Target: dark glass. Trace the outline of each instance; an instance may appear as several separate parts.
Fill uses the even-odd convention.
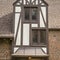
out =
[[[37,20],[37,7],[26,7],[24,8],[25,14],[25,20],[30,20],[30,16],[32,20]]]
[[[46,31],[44,30],[40,30],[40,42],[45,44],[46,42]]]
[[[37,8],[32,8],[32,20],[37,20]]]
[[[37,34],[38,31],[37,30],[33,30],[32,33],[32,39],[33,43],[38,43],[38,32]]]
[[[25,8],[25,20],[29,20],[30,9],[29,8]]]

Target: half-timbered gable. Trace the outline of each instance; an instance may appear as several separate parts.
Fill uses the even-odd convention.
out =
[[[48,38],[47,39],[48,33],[48,16],[47,18],[48,14],[48,7],[47,3],[43,0],[20,0],[16,1],[13,5],[14,5],[14,16],[15,24],[14,22],[15,26],[14,25],[15,29],[13,30],[15,30],[14,37],[13,48],[14,46],[13,53],[12,55],[15,56],[19,55],[20,56],[48,56],[47,52],[48,54],[47,50],[48,52],[48,46],[47,48],[48,42],[47,44]]]

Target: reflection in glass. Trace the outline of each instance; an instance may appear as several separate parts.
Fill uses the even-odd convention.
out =
[[[32,39],[33,43],[38,43],[38,35],[37,30],[33,30],[32,32],[33,36],[32,34]]]
[[[25,20],[29,20],[30,9],[29,8],[25,8]]]
[[[37,8],[32,8],[32,20],[36,20],[37,18]]]
[[[41,30],[40,33],[40,42],[42,43],[46,43],[46,31],[45,30]]]

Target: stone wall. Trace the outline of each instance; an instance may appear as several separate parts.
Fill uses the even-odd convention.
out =
[[[11,58],[11,46],[12,48],[11,43],[8,39],[2,39],[4,38],[0,39],[0,60],[10,60]]]
[[[49,31],[49,60],[60,60],[60,31]]]

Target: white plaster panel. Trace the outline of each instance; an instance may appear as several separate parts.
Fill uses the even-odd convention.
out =
[[[43,50],[46,54],[47,52],[47,48],[46,47],[42,47]]]
[[[32,24],[31,27],[38,27],[38,24]]]
[[[23,24],[23,45],[29,45],[29,24]]]
[[[25,49],[25,55],[35,55],[35,49],[33,48],[31,49],[30,47],[29,49]]]
[[[23,55],[24,55],[24,49],[20,48],[19,49],[16,53],[16,54]]]
[[[18,47],[14,47],[14,54],[17,50],[18,49],[20,48]]]
[[[41,3],[43,2],[40,0],[40,4]]]
[[[14,38],[16,35],[16,33],[19,20],[20,14],[21,13],[16,13],[15,16],[15,29]]]
[[[41,48],[36,48],[36,55],[44,55],[43,50],[42,52]]]
[[[45,24],[46,22],[46,7],[41,7],[40,16],[40,27],[45,27],[45,26],[44,22],[45,20]],[[42,12],[42,14],[41,15],[41,10]],[[43,22],[43,18],[45,19],[44,20]],[[42,18],[42,15],[43,13],[43,16]]]
[[[20,0],[20,3],[22,3],[22,0]]]
[[[20,23],[18,32],[16,41],[16,45],[21,45],[21,21],[20,19]]]
[[[34,0],[31,0],[32,3]]]
[[[19,1],[17,4],[16,2],[16,5],[20,5]]]
[[[38,4],[38,0],[36,0],[36,4]]]
[[[43,2],[41,5],[45,5]]]
[[[24,0],[24,4],[26,4],[26,1]]]
[[[21,7],[16,6],[15,8],[15,12],[21,12]]]
[[[46,23],[46,7],[41,7],[41,8],[43,15],[43,16]]]
[[[41,11],[40,13],[40,27],[45,27],[45,26],[42,16]]]

